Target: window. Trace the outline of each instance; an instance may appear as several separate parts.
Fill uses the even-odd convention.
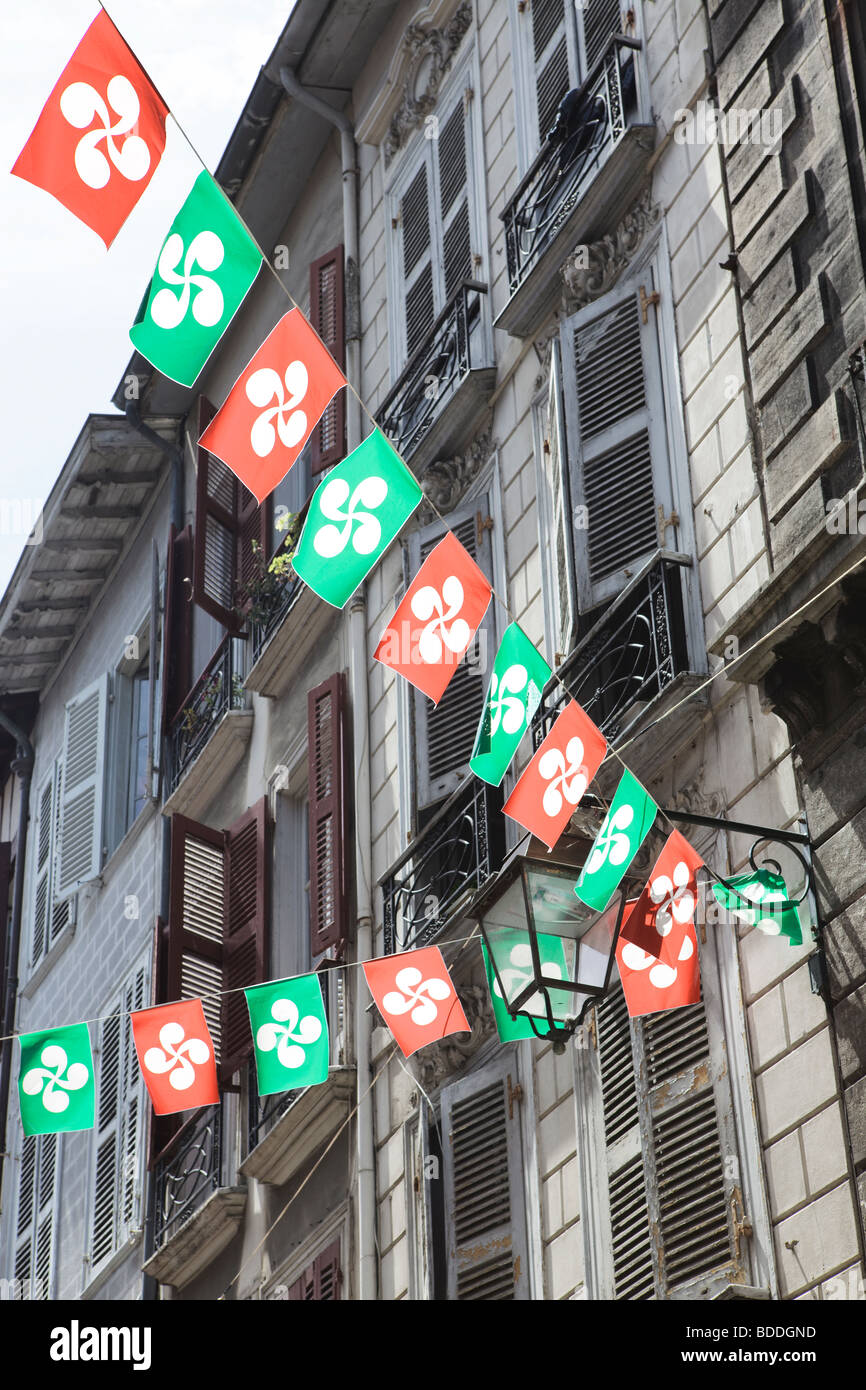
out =
[[[178,533],[172,524],[167,547],[163,616],[163,644],[161,670],[160,729],[164,734],[183,705],[192,685],[192,530],[188,526]]]
[[[418,821],[428,819],[437,805],[455,790],[467,772],[486,692],[487,674],[495,652],[495,599],[489,606],[471,646],[458,665],[441,700],[435,708],[423,693],[412,688],[409,693],[414,726],[415,810]],[[449,528],[493,584],[492,522],[489,495],[483,492],[471,502],[453,511],[444,522],[439,520],[409,535],[410,568],[413,576]]]
[[[293,1259],[288,1268],[289,1272],[282,1272],[277,1275],[266,1290],[264,1296],[267,1301],[340,1301],[343,1282],[341,1239],[338,1235],[297,1273],[297,1260]]]
[[[32,884],[31,897],[33,926],[31,942],[30,965],[35,968],[51,949],[70,920],[70,903],[68,899],[58,900],[55,889],[57,867],[56,856],[60,811],[61,763],[57,760],[35,797],[35,821],[32,832]]]
[[[310,264],[310,322],[341,369],[345,370],[344,283],[344,249],[342,244]],[[346,388],[341,388],[326,409],[312,436],[312,474],[319,474],[343,458],[346,446]]]
[[[15,1296],[20,1299],[34,1299],[45,1300],[54,1297],[55,1226],[54,1209],[59,1177],[60,1155],[60,1141],[57,1135],[23,1136],[19,1176],[14,1249]]]
[[[573,646],[576,609],[576,597],[574,583],[574,560],[573,523],[563,411],[561,361],[558,341],[551,343],[551,360],[549,384],[542,400],[537,402],[534,411],[535,446],[537,469],[539,535],[544,597],[546,650],[554,655],[554,665],[558,666]]]
[[[144,1007],[146,970],[142,963],[133,973],[121,992],[106,1004],[97,1047],[98,1088],[89,1249],[90,1276],[95,1276],[105,1264],[133,1235],[141,1220],[143,1083],[134,1045],[129,1013]]]
[[[111,855],[151,798],[153,787],[148,785],[155,760],[155,730],[160,698],[158,671],[152,691],[150,675],[149,632],[146,627],[142,633],[132,639],[129,649],[131,653],[118,667],[112,675],[109,720],[110,755],[108,765],[107,790],[108,804],[105,827],[106,849]]]
[[[473,88],[479,87],[468,62],[454,75],[437,103],[436,112],[426,118],[423,133],[417,134],[388,194],[388,211],[392,361],[395,378],[427,337],[436,318],[464,281],[475,278],[476,266],[482,265],[483,236],[479,202],[480,177],[476,176],[476,148],[481,149],[475,126]]]
[[[337,673],[308,693],[309,840],[310,889],[309,902],[311,958],[332,947],[339,947],[348,937],[349,874],[347,828],[347,788],[345,677]]]
[[[53,889],[55,898],[68,898],[84,883],[99,876],[102,867],[105,766],[108,698],[108,680],[103,676],[67,702],[59,800],[59,821],[56,882]]]
[[[446,1296],[449,1300],[494,1301],[530,1298],[529,1288],[520,1111],[514,1092],[518,1081],[516,1051],[504,1049],[495,1062],[443,1089],[441,1102],[444,1155],[445,1248],[447,1252]]]

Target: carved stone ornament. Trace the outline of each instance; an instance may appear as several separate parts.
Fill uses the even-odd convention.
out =
[[[614,232],[574,253],[566,260],[561,269],[563,285],[562,303],[565,314],[572,314],[585,305],[610,290],[634,257],[648,232],[657,225],[661,217],[661,208],[652,202],[650,188],[647,184],[638,200],[621,221]]]
[[[435,460],[425,469],[419,480],[426,499],[419,506],[419,519],[422,524],[428,524],[437,514],[446,515],[454,508],[480,470],[489,458],[495,447],[489,426],[484,432],[476,436],[463,454],[459,454],[449,459]]]
[[[434,108],[440,86],[463,37],[472,22],[471,0],[463,0],[456,12],[443,28],[414,24],[407,27],[403,42],[404,51],[409,55],[409,63],[399,104],[391,120],[383,145],[386,167],[410,134]]]
[[[460,984],[458,988],[459,997],[471,1029],[470,1033],[453,1034],[441,1042],[429,1045],[416,1055],[414,1060],[421,1083],[427,1090],[437,1087],[463,1069],[484,1044],[495,1032],[495,1019],[486,986],[481,984]]]

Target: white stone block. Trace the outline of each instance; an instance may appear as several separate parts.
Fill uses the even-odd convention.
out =
[[[771,1140],[802,1121],[835,1094],[835,1078],[828,1032],[824,1030],[789,1053],[756,1078],[756,1089],[764,1139]],[[744,939],[744,948],[752,938],[757,932]],[[808,1086],[804,1085],[804,1078],[808,1078]]]

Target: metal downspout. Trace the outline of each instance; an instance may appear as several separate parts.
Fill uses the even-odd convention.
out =
[[[30,794],[34,755],[32,743],[24,733],[4,712],[0,710],[0,725],[16,739],[17,753],[10,767],[21,778],[20,791],[19,820],[16,847],[12,913],[5,970],[3,1002],[2,1036],[8,1039],[2,1046],[2,1060],[0,1064],[0,1199],[2,1191],[7,1128],[7,1115],[12,1063],[13,1041],[10,1035],[14,1030],[18,985],[18,959],[20,946]]]
[[[370,959],[373,952],[371,866],[371,848],[366,589],[363,585],[350,605],[350,668],[355,788],[356,961]],[[355,988],[354,1027],[357,1088],[356,1142],[357,1154],[356,1246],[358,1266],[357,1298],[363,1302],[377,1299],[375,1184],[371,1053],[372,1016],[364,1006],[360,989]],[[340,131],[346,300],[346,376],[357,390],[360,382],[360,319],[357,149],[351,120],[303,87],[291,68],[280,67],[280,80],[287,94],[336,127]],[[362,411],[359,396],[347,391],[347,445],[350,452],[362,442]]]

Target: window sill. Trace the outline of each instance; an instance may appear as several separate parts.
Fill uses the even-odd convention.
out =
[[[113,1255],[103,1262],[97,1272],[90,1277],[89,1281],[82,1290],[79,1296],[80,1301],[86,1301],[95,1297],[108,1280],[142,1242],[143,1231],[139,1228],[132,1232],[125,1242],[115,1251]]]
[[[139,812],[136,818],[116,846],[111,850],[106,859],[100,875],[100,885],[104,887],[111,875],[122,862],[126,851],[135,843],[146,827],[157,816],[158,802],[154,800],[148,800]]]

